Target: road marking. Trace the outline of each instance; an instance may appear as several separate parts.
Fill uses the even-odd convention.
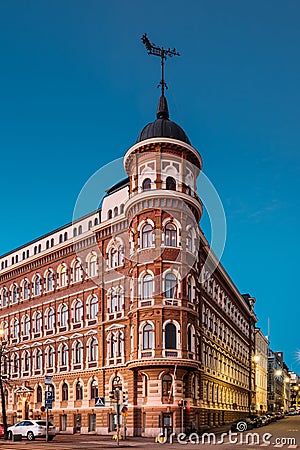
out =
[[[292,449],[299,447],[296,445],[289,445],[288,448],[294,448]]]

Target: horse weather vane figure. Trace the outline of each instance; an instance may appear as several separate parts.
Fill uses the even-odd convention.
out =
[[[166,49],[157,46],[153,43],[150,42],[148,38],[146,32],[142,37],[141,39],[143,43],[146,47],[148,54],[151,55],[157,56],[161,58],[161,80],[157,87],[161,87],[162,95],[164,95],[165,89],[169,89],[165,81],[164,74],[164,69],[165,61],[167,58],[167,56],[171,57],[176,56],[180,56],[180,55],[176,50],[174,47],[172,50],[170,48]]]

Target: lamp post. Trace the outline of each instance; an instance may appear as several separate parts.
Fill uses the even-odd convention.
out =
[[[1,328],[0,331],[0,391],[1,397],[2,413],[2,417],[4,432],[4,438],[6,441],[8,437],[7,426],[7,417],[6,412],[5,395],[3,383],[3,375],[2,371],[3,365],[3,358],[4,350],[6,345],[6,341],[2,338],[4,338],[4,329]]]

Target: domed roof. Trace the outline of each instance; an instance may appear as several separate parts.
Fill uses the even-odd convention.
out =
[[[190,144],[190,141],[183,129],[177,124],[169,119],[169,113],[168,108],[167,101],[164,95],[161,95],[158,105],[157,114],[156,113],[157,118],[155,121],[148,124],[143,128],[138,137],[136,142],[140,142],[144,140],[156,137],[164,137],[176,139],[184,142]]]

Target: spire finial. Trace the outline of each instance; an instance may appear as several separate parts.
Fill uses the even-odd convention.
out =
[[[161,58],[161,80],[159,84],[158,83],[158,87],[161,87],[161,91],[162,97],[160,98],[164,97],[164,96],[165,89],[169,89],[165,81],[164,74],[164,69],[165,61],[167,58],[167,56],[171,57],[176,56],[180,56],[180,55],[176,50],[174,47],[172,50],[170,48],[166,49],[165,48],[156,46],[155,44],[150,42],[148,38],[146,32],[142,37],[141,39],[143,43],[146,47],[148,54],[151,55],[157,56]]]

